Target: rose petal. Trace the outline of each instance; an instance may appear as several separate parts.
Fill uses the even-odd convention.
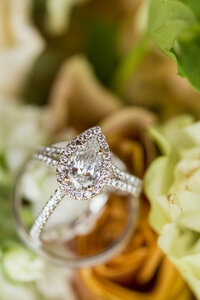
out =
[[[100,83],[96,78],[90,65],[84,57],[76,56],[68,60],[64,63],[53,87],[50,99],[50,110],[52,114],[52,126],[53,130],[60,130],[65,128],[66,124],[74,125],[80,129],[90,127],[98,122],[109,114],[117,110],[121,105],[119,99],[105,88]]]

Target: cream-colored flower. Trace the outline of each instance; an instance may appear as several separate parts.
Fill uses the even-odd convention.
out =
[[[15,284],[8,281],[6,279],[3,275],[0,269],[0,299],[12,300],[17,298],[21,300],[28,300],[26,299],[33,300],[38,300],[36,295],[33,289],[24,284]]]
[[[45,267],[44,272],[40,275],[42,275],[40,279],[36,282],[36,289],[42,294],[44,298],[48,300],[48,299],[57,300],[57,299],[62,300],[76,300],[77,298],[75,294],[75,292],[70,284],[72,279],[73,272],[72,270],[62,269],[62,268],[46,264]]]
[[[50,300],[75,300],[76,296],[71,286],[72,271],[56,267],[45,262],[34,254],[22,246],[15,244],[13,244],[1,254],[0,279],[0,299],[13,300],[17,294],[17,299],[24,300],[36,300],[41,299]]]
[[[156,159],[152,164],[147,172],[145,179],[145,187],[146,193],[151,203],[151,211],[150,218],[153,228],[161,235],[158,242],[160,246],[173,262],[190,285],[199,300],[200,298],[200,266],[199,262],[200,252],[200,183],[200,122],[195,123],[192,117],[188,116],[182,116],[176,118],[162,126],[155,128],[150,128],[150,132],[156,141],[164,155]]]
[[[50,122],[48,115],[44,110],[31,106],[25,106],[17,104],[16,100],[0,96],[0,152],[3,157],[8,168],[11,172],[15,174],[18,169],[35,148],[39,145],[44,143],[48,136],[48,129],[46,125]]]
[[[0,0],[0,93],[11,94],[18,93],[22,87],[32,64],[44,47],[44,43],[41,37],[35,28],[32,26],[30,18],[31,0]]]

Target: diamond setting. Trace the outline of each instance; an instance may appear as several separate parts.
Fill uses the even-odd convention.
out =
[[[100,193],[106,184],[111,172],[111,156],[110,152],[109,147],[103,134],[100,127],[96,126],[87,130],[78,136],[67,145],[62,154],[60,158],[59,162],[57,166],[57,181],[60,186],[61,190],[72,198],[79,200],[84,200],[89,199]]]

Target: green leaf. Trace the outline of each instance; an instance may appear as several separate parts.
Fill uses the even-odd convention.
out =
[[[175,61],[177,65],[179,75],[187,78],[192,85],[198,90],[200,91],[200,19],[200,9],[199,0],[152,0],[150,6],[148,24],[148,32],[159,48]]]
[[[119,94],[123,94],[123,92],[129,79],[134,73],[137,70],[138,66],[144,58],[145,56],[148,52],[152,43],[146,35],[136,44],[133,47],[130,51],[125,57],[119,64],[116,69],[114,73],[113,79],[112,81],[113,87]]]
[[[93,66],[96,74],[99,79],[107,86],[109,86],[111,82],[112,75],[118,62],[117,43],[117,37],[118,29],[115,23],[104,19],[96,19],[92,18],[88,20],[86,31],[86,54],[89,60]]]
[[[187,27],[195,24],[195,16],[192,10],[182,3],[178,1],[172,0],[162,1],[164,0],[152,0],[149,12],[148,29],[151,36],[159,47],[166,53],[171,57],[173,57],[173,52],[171,51],[174,46],[175,40]]]
[[[178,53],[175,53],[178,67],[178,71],[181,76],[188,78],[189,81],[196,89],[200,91],[200,36],[199,36],[191,41],[179,41],[179,49]]]
[[[197,19],[200,20],[200,9],[199,0],[179,0],[191,9],[194,13]]]

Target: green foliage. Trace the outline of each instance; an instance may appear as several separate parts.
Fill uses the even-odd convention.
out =
[[[92,19],[87,23],[86,30],[86,36],[85,40],[86,46],[86,54],[89,60],[93,66],[97,76],[105,85],[109,85],[114,70],[118,61],[117,48],[117,28],[116,24],[103,19]]]
[[[160,49],[177,63],[178,71],[179,75],[186,77],[195,88],[200,91],[200,55],[199,57],[200,49],[200,5],[199,0],[152,0],[149,11],[148,32]]]
[[[144,58],[145,56],[148,52],[149,51],[151,42],[147,36],[145,35],[137,44],[133,46],[133,47],[130,51],[125,57],[126,58],[122,59],[115,71],[113,78],[113,82],[112,82],[114,90],[120,94],[123,94],[125,88],[128,81],[137,69],[139,65]]]
[[[197,19],[200,20],[200,5],[199,0],[179,0],[183,3],[189,7],[194,13]]]

